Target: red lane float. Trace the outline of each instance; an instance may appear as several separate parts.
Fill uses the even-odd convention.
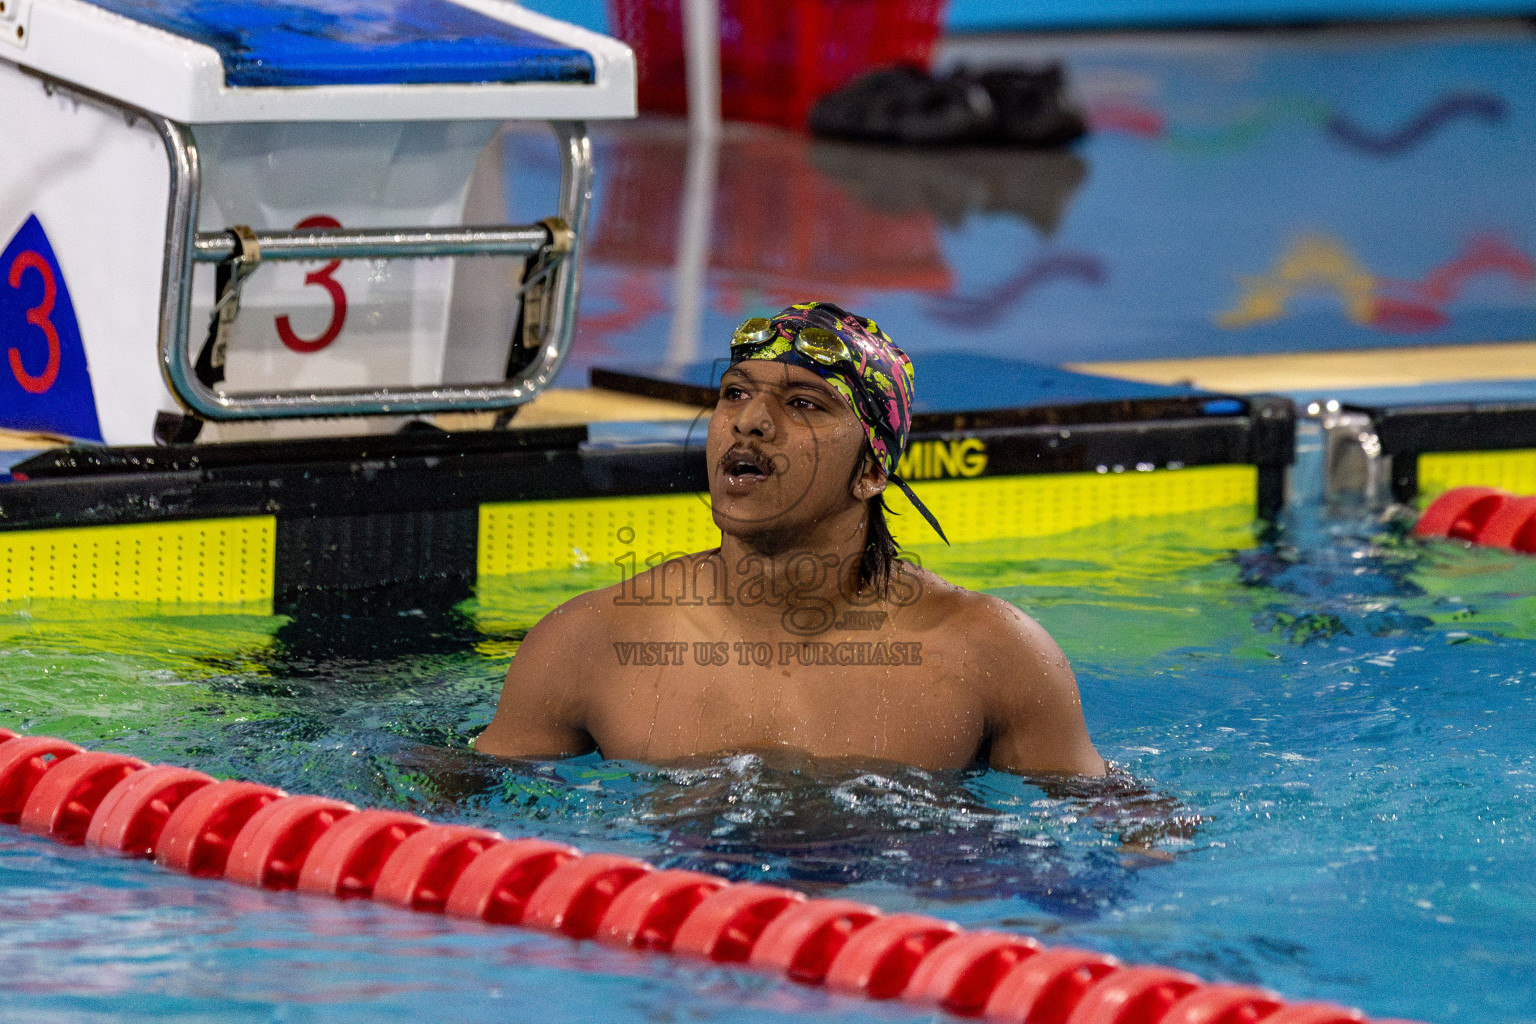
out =
[[[1176,1001],[1161,1018],[1159,1024],[1253,1024],[1280,1009],[1283,1002],[1273,993],[1262,989],[1233,985],[1215,984],[1198,988]]]
[[[344,802],[235,781],[217,782],[202,773],[105,753],[90,753],[64,741],[15,735],[0,728],[0,815],[39,835],[145,857],[190,874],[343,898],[368,896],[408,908],[495,923],[516,923],[636,950],[676,952],[716,963],[743,963],[808,984],[875,999],[897,998],[1000,1024],[1362,1024],[1360,1011],[1325,1003],[1288,1004],[1266,989],[1205,983],[1192,975],[1159,967],[1127,966],[1104,954],[1064,948],[1046,949],[1032,938],[997,932],[965,932],[955,923],[915,914],[884,915],[874,907],[840,899],[811,899],[789,890],[686,871],[657,871],[642,861],[609,854],[586,855],[562,843],[514,838],[467,826],[437,825],[403,812],[358,809]],[[1468,522],[1466,505],[1452,522]]]
[[[126,776],[103,798],[91,819],[85,838],[86,845],[140,857],[152,856],[158,844],[161,831],[173,811],[191,793],[215,782],[211,776],[190,769],[162,765],[148,767]]]
[[[1041,952],[1044,947],[1035,939],[1007,933],[981,931],[958,937],[944,943],[921,961],[913,973],[903,994],[904,999],[935,1005],[951,1013],[962,1016],[975,1016],[981,1013],[989,997],[1007,973],[1018,963]]]
[[[448,900],[451,889],[468,865],[482,853],[496,844],[505,842],[503,837],[492,831],[464,826],[432,825],[415,833],[397,847],[383,866],[373,893],[375,899],[410,909],[426,912],[442,912]]]
[[[355,806],[341,801],[315,796],[290,796],[275,800],[258,809],[240,829],[229,849],[224,875],[228,880],[255,887],[280,890],[295,889],[304,860],[315,843],[340,819],[357,811]]]
[[[25,831],[48,837],[68,845],[82,845],[93,816],[108,793],[127,777],[147,767],[146,763],[136,758],[104,752],[81,752],[47,771],[32,789],[19,820],[20,827]]]
[[[427,820],[402,812],[375,810],[364,810],[345,817],[319,837],[305,859],[296,885],[299,891],[345,899],[371,897],[385,864],[396,849],[413,834],[429,826]]]
[[[16,824],[34,787],[53,766],[70,757],[81,752],[81,747],[65,741],[44,737],[14,737],[0,744],[0,823]]]
[[[1294,1004],[1284,1007],[1264,1019],[1266,1024],[1353,1024],[1365,1020],[1364,1014],[1358,1010],[1327,1003],[1316,1002]]]
[[[1067,1018],[1067,1024],[1157,1024],[1176,1001],[1203,984],[1199,978],[1184,972],[1165,968],[1136,966],[1121,969],[1104,976],[1087,990]]]
[[[535,839],[517,839],[489,848],[468,865],[452,888],[444,910],[450,916],[476,919],[491,924],[522,924],[529,899],[548,877],[564,864],[581,857],[580,851],[566,845]]]
[[[902,993],[920,962],[937,946],[960,934],[960,927],[954,923],[922,915],[898,914],[874,920],[851,935],[828,966],[824,984],[833,990],[875,999],[891,999]]]
[[[1507,497],[1507,492],[1488,487],[1457,487],[1446,491],[1435,499],[1425,510],[1412,531],[1418,536],[1456,538],[1472,541],[1486,522],[1502,505]]]
[[[1524,553],[1536,553],[1536,497],[1509,497],[1484,523],[1475,540],[1480,545],[1503,548]]]
[[[635,880],[618,893],[599,922],[594,938],[602,942],[627,948],[666,952],[671,950],[677,931],[683,922],[700,903],[727,884],[724,879],[691,871],[666,870],[653,872]]]
[[[804,895],[787,889],[752,883],[740,883],[722,888],[704,899],[684,920],[673,941],[672,951],[698,957],[719,963],[745,963],[764,930],[776,918],[791,906],[807,902]]]
[[[797,982],[814,985],[822,983],[831,964],[853,933],[882,916],[875,907],[840,899],[819,899],[789,908],[770,923],[761,935],[747,961],[754,966],[785,975]]]
[[[262,808],[287,795],[281,790],[248,782],[224,781],[198,790],[190,795],[171,813],[162,830],[154,856],[157,864],[198,877],[218,877],[224,874],[231,846],[246,823]]]
[[[608,854],[591,854],[569,861],[552,871],[529,897],[521,922],[530,926],[580,939],[593,937],[600,921],[618,894],[637,878],[654,870],[651,865],[631,858]]]
[[[1063,947],[1042,952],[1019,963],[1001,978],[984,1005],[983,1014],[987,1019],[1004,1024],[1064,1024],[1087,991],[1100,979],[1122,968],[1118,959],[1100,953]]]
[[[1536,497],[1521,497],[1490,487],[1467,486],[1450,489],[1435,499],[1423,513],[1413,531],[1416,536],[1454,539],[1526,553],[1536,553]]]

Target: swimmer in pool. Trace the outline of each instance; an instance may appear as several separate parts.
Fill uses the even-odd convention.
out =
[[[708,429],[706,453],[713,518],[723,534],[718,549],[668,558],[610,588],[581,595],[549,613],[525,637],[509,669],[494,720],[475,742],[479,752],[506,757],[565,757],[597,750],[605,757],[659,763],[698,756],[789,747],[820,757],[877,758],[937,770],[982,763],[1022,774],[1103,775],[1107,769],[1088,736],[1075,678],[1060,648],[1036,622],[1005,600],[957,588],[900,556],[886,522],[883,492],[899,486],[942,538],[939,524],[894,472],[908,439],[914,376],[910,361],[872,321],[814,301],[739,325]]]

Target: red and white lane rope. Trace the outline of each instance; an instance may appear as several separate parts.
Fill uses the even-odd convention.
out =
[[[1289,1003],[1266,989],[1209,983],[1180,970],[1124,964],[1111,956],[1070,948],[1047,948],[1030,937],[988,931],[968,932],[951,922],[917,914],[885,914],[872,906],[841,899],[810,899],[795,891],[679,870],[659,870],[631,857],[583,853],[563,844],[537,839],[512,839],[474,827],[435,824],[404,812],[359,809],[347,803],[240,781],[218,781],[201,772],[104,752],[88,752],[62,739],[20,736],[0,728],[0,821],[57,841],[147,858],[186,874],[341,898],[371,898],[414,910],[533,928],[637,951],[669,953],[718,964],[738,964],[869,999],[898,999],[1005,1024],[1360,1024],[1362,1012],[1328,1003]]]

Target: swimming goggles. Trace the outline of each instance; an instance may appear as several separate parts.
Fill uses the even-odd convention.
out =
[[[820,365],[830,367],[854,362],[852,352],[845,341],[832,331],[815,326],[802,329],[795,336],[792,343],[795,351]],[[762,344],[771,340],[775,335],[776,331],[771,321],[763,317],[754,317],[746,320],[737,327],[731,343],[732,348]]]

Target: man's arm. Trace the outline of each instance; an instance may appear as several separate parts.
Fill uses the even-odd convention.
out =
[[[1104,776],[1107,766],[1094,747],[1087,730],[1075,676],[1059,646],[1039,624],[1011,604],[986,596],[982,616],[987,619],[993,641],[983,655],[982,680],[990,742],[990,765],[995,768],[1016,773],[1055,773],[1088,776]]]
[[[475,740],[475,748],[482,753],[504,757],[564,757],[590,752],[596,744],[585,728],[585,699],[584,686],[590,642],[582,643],[579,638],[597,628],[596,614],[581,597],[550,612],[527,634],[511,662],[493,721]]]

